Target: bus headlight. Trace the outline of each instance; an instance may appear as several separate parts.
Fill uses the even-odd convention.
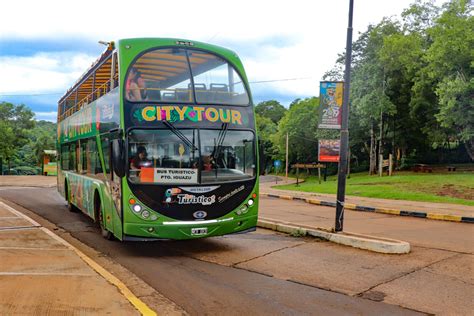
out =
[[[249,206],[253,206],[254,202],[254,200],[253,199],[249,199],[247,203]]]
[[[134,206],[133,204],[133,208],[132,206],[134,212],[139,213],[141,213],[139,212],[143,209],[142,208],[139,204],[135,204]]]
[[[144,210],[141,215],[143,216],[141,217],[148,218],[150,215],[149,211],[145,210]]]

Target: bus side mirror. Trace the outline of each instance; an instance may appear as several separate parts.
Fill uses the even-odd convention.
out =
[[[117,176],[122,177],[125,175],[125,169],[124,152],[123,145],[124,143],[122,139],[114,139],[112,142],[112,160],[113,170]]]
[[[264,175],[265,173],[265,165],[266,159],[264,151],[264,147],[263,142],[259,142],[259,170],[259,175]]]

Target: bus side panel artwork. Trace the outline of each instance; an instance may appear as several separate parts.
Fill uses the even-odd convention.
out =
[[[71,198],[71,202],[85,213],[89,215],[92,218],[94,218],[93,192],[92,186],[93,180],[80,175],[69,173],[68,178],[68,182],[70,190]]]
[[[58,135],[60,143],[77,140],[78,139],[91,137],[99,133],[107,132],[112,129],[119,127],[120,123],[119,87],[115,89],[93,102],[89,104],[71,116],[58,123]]]

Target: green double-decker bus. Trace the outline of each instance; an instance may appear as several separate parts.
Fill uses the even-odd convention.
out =
[[[109,43],[107,49],[64,95],[58,102],[58,190],[66,200],[71,211],[79,210],[91,217],[100,226],[103,237],[124,240],[189,239],[255,231],[258,212],[258,148],[253,104],[246,75],[240,59],[233,51],[217,46],[188,40],[157,38],[125,39]]]

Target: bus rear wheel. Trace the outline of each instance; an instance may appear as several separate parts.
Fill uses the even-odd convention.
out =
[[[96,192],[95,204],[96,218],[96,222],[100,228],[101,234],[102,237],[108,240],[112,240],[113,239],[113,235],[110,231],[106,229],[104,223],[104,219],[102,209],[102,204],[100,198]]]

